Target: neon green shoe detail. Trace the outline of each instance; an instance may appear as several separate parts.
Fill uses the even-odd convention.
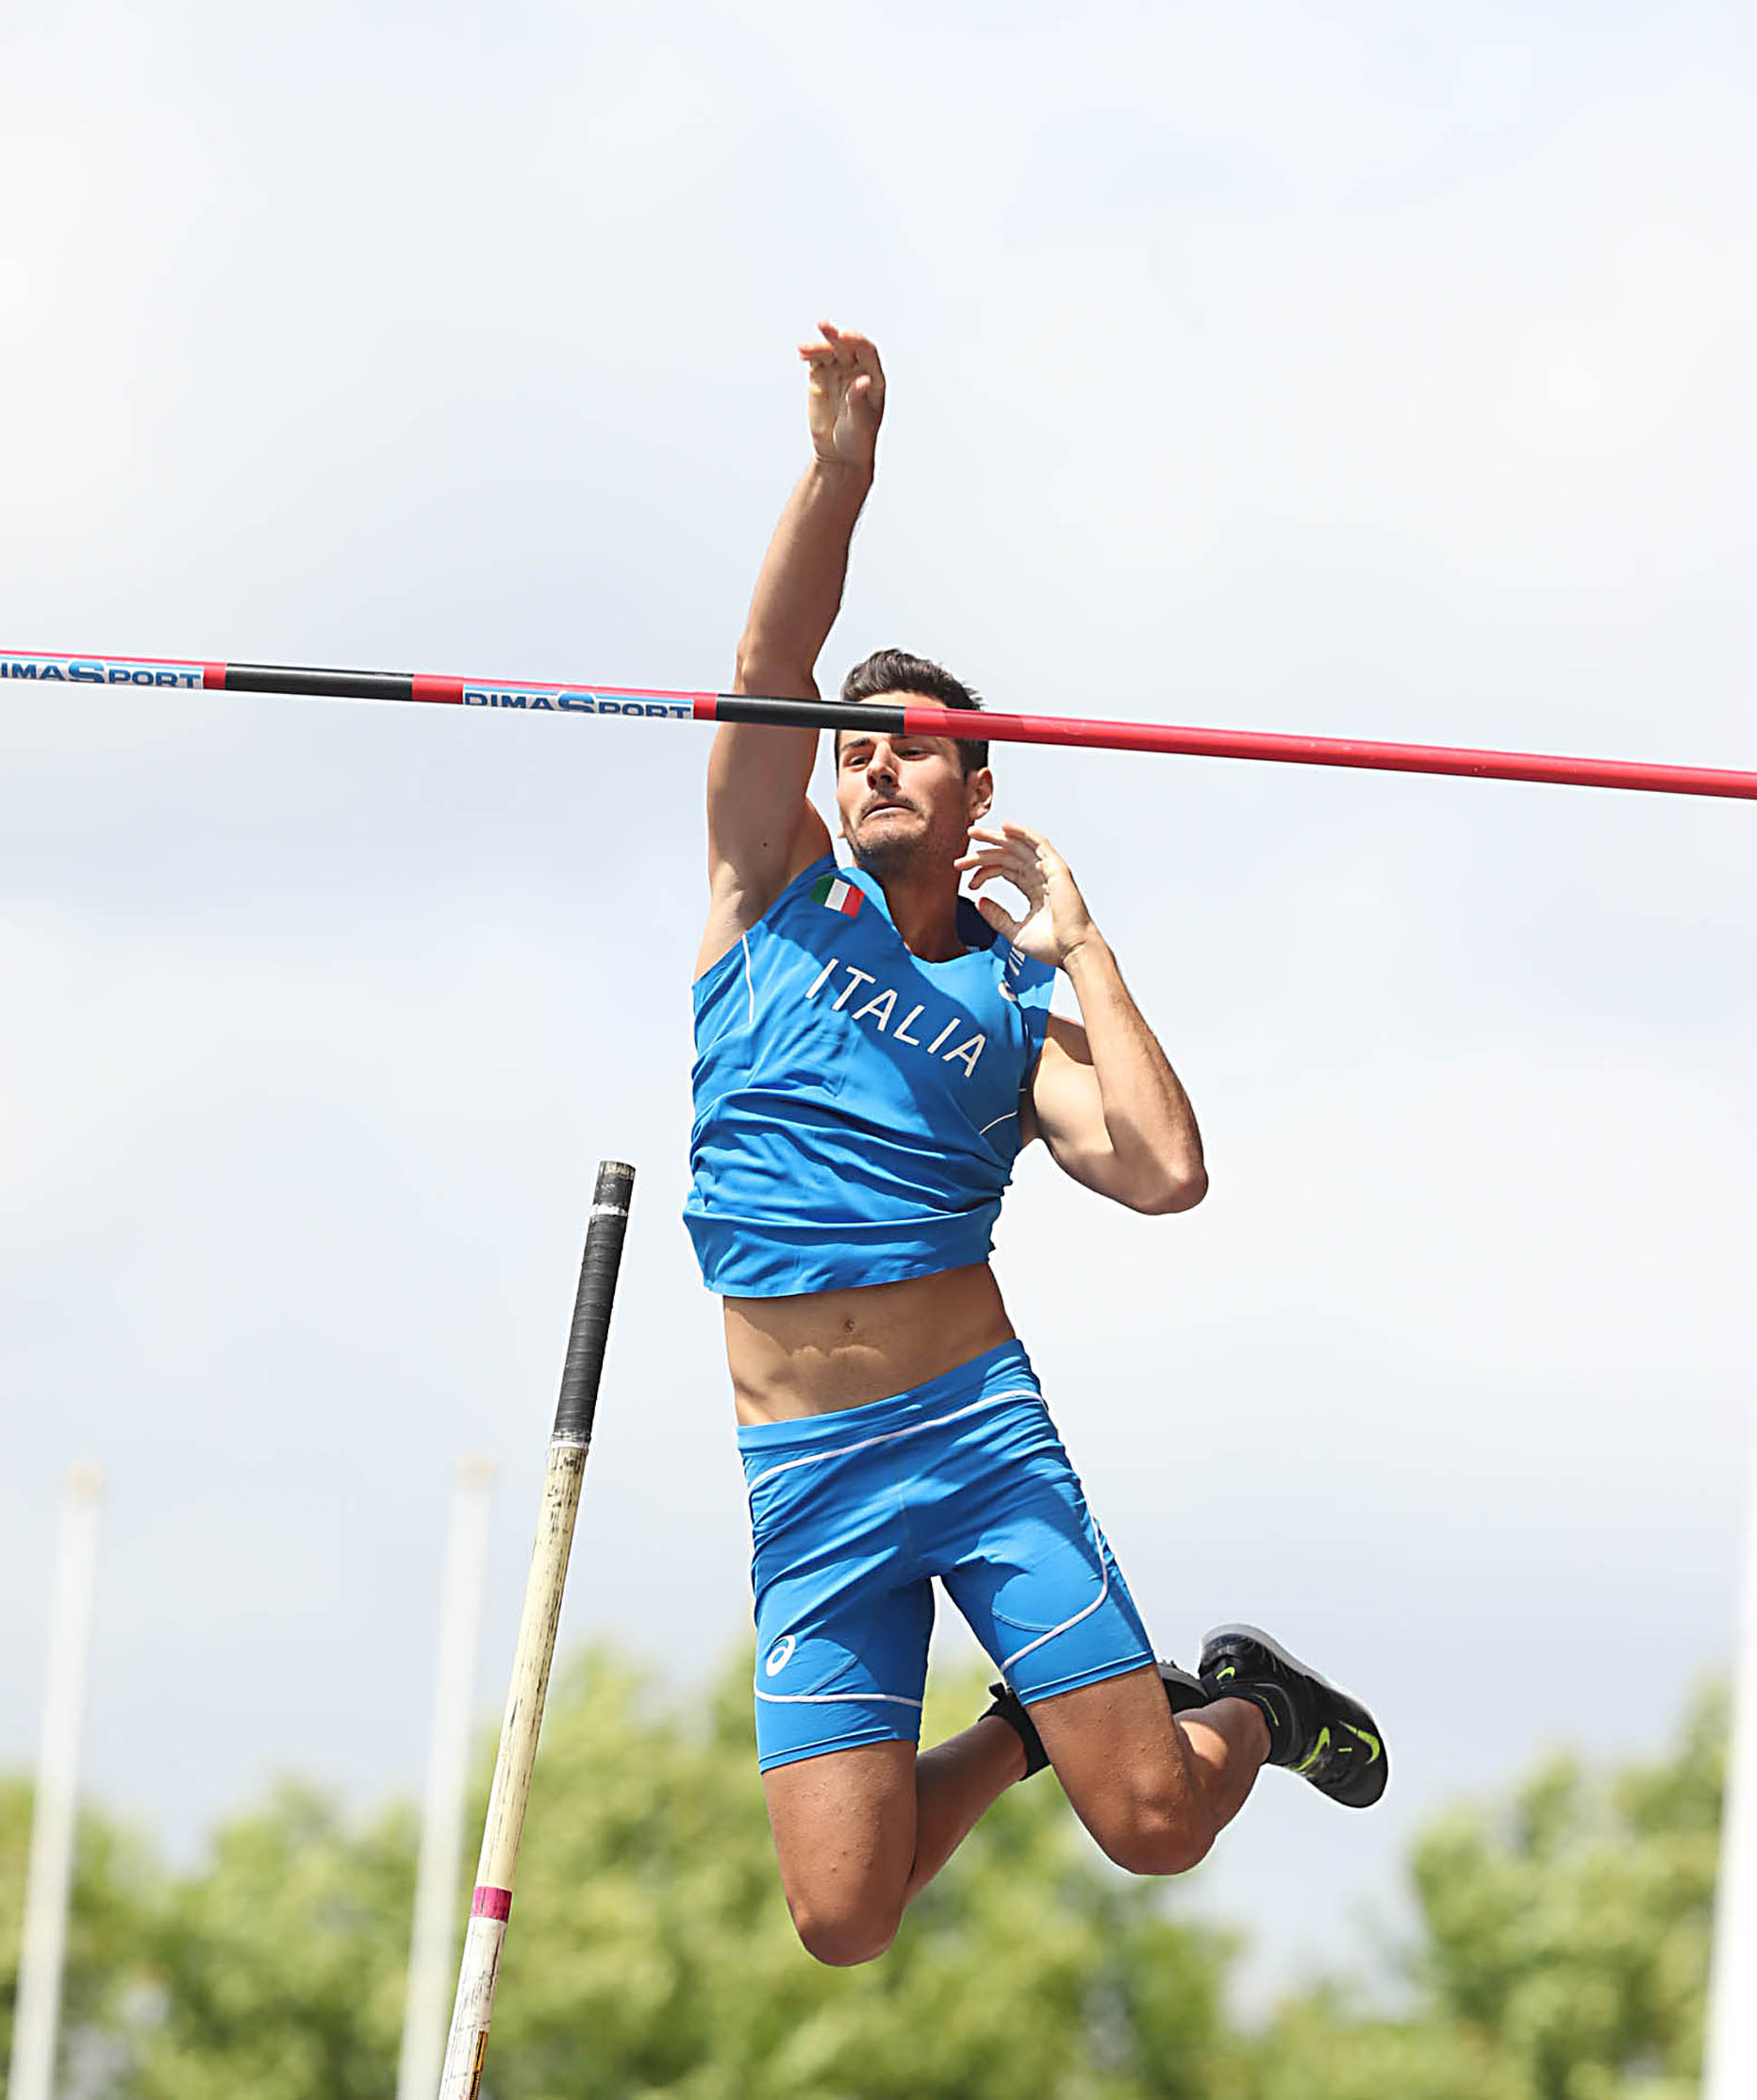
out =
[[[1328,1725],[1322,1727],[1313,1749],[1305,1759],[1292,1768],[1296,1773],[1303,1775],[1316,1766],[1331,1744],[1331,1734]]]

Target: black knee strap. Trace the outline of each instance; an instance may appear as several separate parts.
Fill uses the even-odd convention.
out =
[[[1026,1757],[1025,1778],[1044,1769],[1050,1762],[1038,1731],[1023,1703],[1003,1682],[989,1686],[994,1700],[984,1715],[1001,1717],[1019,1736]],[[1212,1702],[1217,1693],[1200,1678],[1170,1664],[1160,1663],[1159,1670],[1172,1715],[1204,1707]]]
[[[1201,1708],[1212,1703],[1217,1695],[1215,1690],[1197,1676],[1162,1662],[1158,1668],[1173,1715]]]
[[[1024,1777],[1029,1777],[1046,1767],[1050,1761],[1037,1730],[1023,1704],[1003,1681],[989,1687],[994,1699],[983,1717],[995,1716],[1004,1721],[1018,1734],[1024,1748],[1026,1762]]]

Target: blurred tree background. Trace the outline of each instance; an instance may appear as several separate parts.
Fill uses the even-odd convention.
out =
[[[685,1711],[628,1660],[599,1649],[576,1658],[552,1689],[485,2092],[495,2100],[1688,2100],[1698,2090],[1727,1721],[1724,1696],[1703,1694],[1663,1761],[1601,1774],[1559,1758],[1501,1801],[1462,1806],[1428,1828],[1410,1861],[1421,1928],[1396,1989],[1396,2019],[1326,1986],[1284,2005],[1266,2028],[1241,2032],[1225,2011],[1232,1938],[1180,1916],[1177,1887],[1129,1880],[1102,1861],[1050,1781],[1012,1791],[910,1912],[893,1951],[864,1970],[828,1972],[797,1948],[779,1893],[751,1751],[747,1656]],[[141,1841],[93,1809],[82,1822],[62,2032],[66,2100],[382,2100],[393,2090],[416,1834],[408,1806],[359,1823],[312,1788],[292,1784],[216,1831],[202,1867],[168,1874]],[[30,1804],[27,1784],[0,1785],[0,2060],[8,2044]],[[954,1684],[929,1705],[929,1738],[969,1711],[971,1685]]]

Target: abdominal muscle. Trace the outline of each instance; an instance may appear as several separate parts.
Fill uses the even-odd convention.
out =
[[[777,1298],[726,1298],[723,1304],[728,1360],[738,1421],[753,1424],[800,1418],[866,1404],[911,1389],[1013,1338],[1014,1332],[992,1271],[985,1263],[896,1282]]]

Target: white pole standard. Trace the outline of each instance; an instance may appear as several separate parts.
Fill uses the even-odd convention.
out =
[[[97,1467],[77,1464],[69,1471],[62,1506],[52,1601],[45,1708],[32,1818],[16,2009],[8,2090],[9,2100],[52,2100],[76,1816],[79,1753],[86,1693],[102,1479]]]
[[[432,2100],[439,2088],[456,1959],[456,1944],[466,1785],[489,1537],[492,1463],[485,1457],[469,1457],[460,1463],[452,1506],[441,1601],[439,1666],[416,1882],[396,2100]]]
[[[1757,2092],[1757,1414],[1754,1411],[1746,1511],[1745,1575],[1728,1754],[1711,1976],[1703,2100],[1749,2100]]]

